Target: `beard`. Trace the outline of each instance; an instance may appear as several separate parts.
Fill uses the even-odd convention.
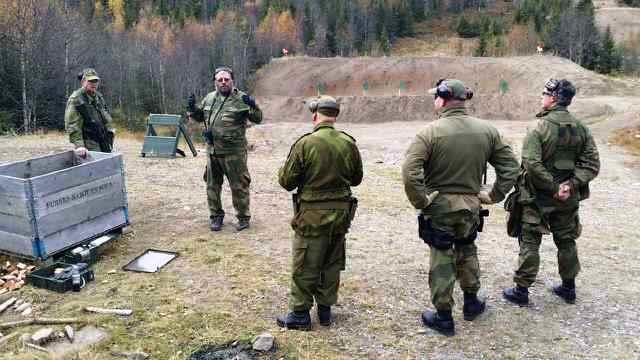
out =
[[[216,90],[221,94],[224,96],[228,96],[231,93],[232,87],[231,85],[220,85],[216,84]]]

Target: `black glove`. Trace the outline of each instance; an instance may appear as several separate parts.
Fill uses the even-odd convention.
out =
[[[188,98],[187,109],[188,112],[192,113],[196,112],[196,103],[195,94],[191,93]]]
[[[254,98],[246,94],[242,96],[242,99],[245,104],[254,109],[257,107],[256,103]]]

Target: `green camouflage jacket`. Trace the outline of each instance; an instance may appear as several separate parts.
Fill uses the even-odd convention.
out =
[[[284,165],[279,171],[279,184],[289,192],[297,188],[300,200],[305,201],[316,201],[345,199],[351,195],[350,187],[359,185],[363,177],[363,169],[361,157],[355,141],[351,136],[343,132],[335,130],[333,124],[327,123],[321,123],[316,125],[312,133],[303,135],[291,148],[289,155]]]
[[[450,107],[441,112],[439,119],[429,124],[418,133],[406,153],[406,158],[402,169],[406,195],[413,206],[428,215],[445,214],[465,210],[478,214],[480,203],[477,195],[481,189],[482,179],[487,161],[495,168],[496,180],[489,195],[496,202],[501,201],[514,185],[518,174],[519,164],[509,145],[505,143],[496,128],[488,122],[468,115],[465,107]],[[437,190],[441,194],[427,207],[428,201],[425,195]]]
[[[92,96],[87,93],[83,88],[79,88],[72,93],[68,100],[65,112],[65,125],[66,131],[69,135],[70,142],[77,147],[85,147],[90,150],[101,151],[99,143],[100,142],[99,135],[108,132],[113,133],[112,120],[103,97],[101,93],[97,92]],[[90,123],[86,123],[84,117],[79,113],[81,108],[87,109],[85,114],[90,118]]]
[[[583,200],[589,196],[588,183],[598,175],[600,167],[599,154],[594,140],[588,128],[579,120],[569,113],[566,107],[556,105],[537,114],[538,119],[535,127],[529,130],[523,142],[522,155],[522,164],[524,171],[520,179],[520,185],[530,193],[522,194],[526,197],[551,198],[558,191],[560,183],[569,180],[575,190],[572,194],[575,201]]]
[[[213,145],[207,145],[208,153],[221,155],[246,151],[247,144],[246,135],[247,120],[257,124],[262,123],[262,112],[258,107],[252,108],[245,104],[241,97],[246,93],[234,88],[229,96],[225,97],[215,91],[208,94],[202,101],[192,116],[196,121],[205,122],[205,126],[212,131],[213,139]]]

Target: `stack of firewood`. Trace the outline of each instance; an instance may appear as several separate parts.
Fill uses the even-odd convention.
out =
[[[34,270],[35,266],[31,265],[27,265],[23,263],[14,263],[7,261],[0,266],[0,295],[7,292],[14,290],[19,289],[25,284],[27,274]]]

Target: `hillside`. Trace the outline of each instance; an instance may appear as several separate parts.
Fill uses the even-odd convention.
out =
[[[433,113],[432,98],[426,95],[427,90],[440,78],[459,78],[475,91],[475,96],[470,103],[472,111],[479,116],[496,119],[529,119],[539,108],[539,95],[544,81],[549,78],[566,78],[575,83],[578,93],[573,110],[583,117],[596,118],[618,111],[627,111],[627,105],[640,102],[640,84],[603,76],[584,69],[566,59],[550,56],[525,56],[497,58],[462,57],[394,57],[372,58],[337,58],[327,59],[302,57],[279,59],[273,61],[258,72],[254,92],[259,96],[269,120],[297,121],[307,118],[303,103],[304,98],[315,95],[319,92],[339,96],[343,106],[343,120],[354,122],[372,122],[403,120],[421,120]]]

